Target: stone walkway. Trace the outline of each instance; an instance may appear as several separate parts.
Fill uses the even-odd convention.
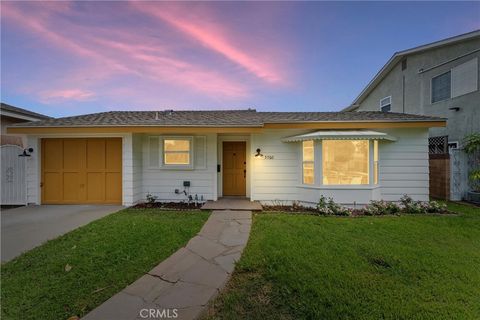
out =
[[[250,201],[250,199],[242,197],[221,197],[217,201],[213,201],[209,200],[202,206],[202,210],[234,210],[245,211],[243,210],[250,211],[262,211],[262,205],[257,201]]]
[[[199,317],[210,300],[216,296],[226,283],[248,240],[251,226],[251,211],[226,211],[213,211],[211,215],[199,233],[189,241],[187,245],[162,262],[149,272],[82,318],[90,320],[122,320],[145,319],[158,319],[166,318],[168,313],[172,319],[175,312],[179,316],[175,319],[195,319]]]

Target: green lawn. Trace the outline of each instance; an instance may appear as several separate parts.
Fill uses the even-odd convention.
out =
[[[418,215],[349,218],[280,214],[259,214],[254,217],[254,224],[248,245],[224,293],[219,296],[209,311],[208,318],[217,319],[433,319],[480,319],[480,209],[456,204],[449,204],[449,209],[461,214],[452,216]]]
[[[32,319],[53,320],[66,319],[73,315],[82,316],[134,281],[185,244],[193,236],[198,232],[209,215],[204,212],[168,212],[151,209],[140,210],[126,209],[93,222],[34,249],[1,266],[1,319]]]

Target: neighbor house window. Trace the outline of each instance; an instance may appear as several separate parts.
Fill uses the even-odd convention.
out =
[[[380,100],[380,108],[382,112],[390,112],[391,110],[391,95]]]
[[[303,183],[306,184],[314,184],[314,142],[310,140],[311,141],[303,141],[303,146],[302,144],[303,152],[303,161],[302,165],[303,173]]]
[[[322,143],[322,159],[323,185],[362,185],[369,184],[369,140],[324,140]]]
[[[167,165],[174,165],[187,166],[191,164],[191,154],[192,146],[191,139],[183,139],[177,138],[175,139],[171,138],[167,138],[163,140],[164,164]]]
[[[451,72],[449,71],[445,73],[432,78],[431,85],[431,102],[433,103],[445,100],[450,99],[451,95]]]

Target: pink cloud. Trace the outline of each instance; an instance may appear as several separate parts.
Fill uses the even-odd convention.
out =
[[[214,93],[221,93],[226,96],[237,97],[248,95],[247,87],[225,78],[216,72],[199,67],[185,61],[177,59],[171,56],[161,55],[149,53],[156,51],[155,47],[150,47],[146,45],[131,45],[128,41],[118,42],[110,40],[98,39],[94,41],[106,49],[122,57],[129,60],[140,70],[143,76],[155,81],[158,80],[165,80],[174,82],[188,86],[202,92]]]
[[[43,92],[41,94],[41,98],[42,102],[47,103],[58,100],[68,100],[83,101],[90,100],[95,97],[95,93],[81,89],[65,89],[61,90],[55,90]]]
[[[198,19],[192,15],[188,15],[186,8],[181,12],[174,7],[163,4],[159,6],[155,3],[132,1],[131,4],[141,12],[151,15],[164,21],[203,45],[204,46],[223,56],[229,60],[239,65],[257,77],[269,83],[276,84],[280,84],[286,82],[282,74],[266,61],[262,61],[251,52],[251,47],[247,50],[237,48],[231,36],[225,34],[225,30],[219,25],[207,22],[206,18]]]
[[[185,90],[191,90],[215,97],[238,98],[250,94],[247,86],[233,77],[229,74],[225,75],[217,70],[190,62],[176,54],[169,45],[165,45],[161,40],[149,38],[141,33],[127,26],[118,28],[105,29],[94,24],[82,25],[76,24],[65,17],[78,15],[71,7],[63,4],[58,8],[53,5],[42,5],[34,4],[29,13],[11,2],[7,5],[2,5],[2,15],[19,27],[23,28],[56,46],[57,49],[68,51],[78,58],[76,63],[63,73],[62,79],[52,79],[48,82],[31,84],[28,88],[29,92],[36,91],[40,99],[47,101],[62,99],[81,100],[90,99],[94,96],[109,95],[108,86],[104,84],[112,81],[114,77],[128,77],[136,82],[135,78],[145,82],[145,87],[174,85]],[[107,88],[100,92],[98,86]],[[64,89],[68,86],[77,89]]]

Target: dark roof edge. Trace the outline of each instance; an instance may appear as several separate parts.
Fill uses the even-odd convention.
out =
[[[1,105],[0,111],[5,111],[18,113],[26,116],[38,118],[44,120],[48,119],[52,119],[52,117],[42,114],[35,112],[22,108],[10,105],[2,102]]]
[[[112,127],[169,127],[202,128],[216,128],[214,127],[225,128],[231,127],[240,128],[262,128],[266,124],[304,124],[327,123],[343,123],[347,122],[358,123],[366,123],[370,122],[381,123],[394,123],[417,122],[438,122],[447,121],[447,118],[440,118],[426,117],[423,119],[392,119],[370,120],[336,120],[314,121],[282,121],[272,122],[266,121],[259,125],[220,125],[216,124],[212,125],[177,125],[137,124],[111,125],[110,124],[78,125],[30,125],[26,126],[21,123],[11,125],[8,127],[23,128],[79,128]]]

